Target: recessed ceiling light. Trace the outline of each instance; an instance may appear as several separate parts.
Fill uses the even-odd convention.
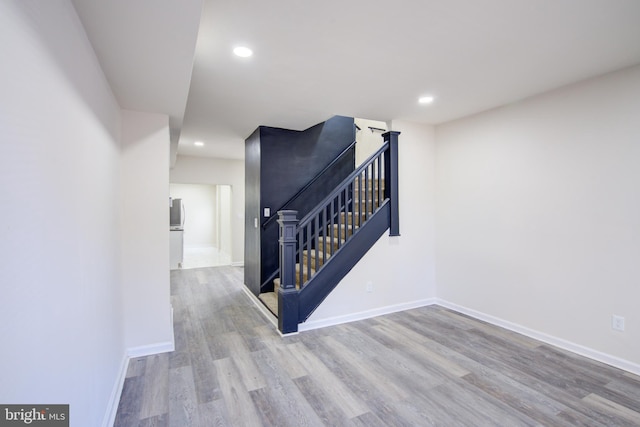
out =
[[[430,95],[426,95],[421,97],[420,97],[418,101],[421,104],[430,104],[434,102],[435,98],[434,96]]]
[[[237,56],[245,58],[253,55],[253,51],[247,47],[243,46],[238,46],[233,49],[234,54]]]
[[[204,142],[200,141],[196,141],[195,143],[194,141],[194,145],[200,147],[204,146]]]

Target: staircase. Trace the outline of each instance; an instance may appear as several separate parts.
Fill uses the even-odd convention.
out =
[[[346,203],[346,212],[340,212],[339,217],[335,223],[326,225],[326,229],[319,233],[316,248],[302,250],[302,261],[295,264],[296,289],[299,290],[329,259],[335,253],[342,247],[351,236],[359,230],[360,226],[378,210],[384,200],[384,179],[370,179],[364,173],[357,177],[357,182],[368,182],[367,187],[362,189],[356,186],[352,194],[352,203]],[[278,277],[273,280],[274,291],[259,294],[259,298],[274,315],[278,316],[278,304],[277,291],[281,285],[281,279]]]
[[[303,218],[298,220],[296,211],[286,210],[278,212],[280,259],[279,269],[273,275],[274,291],[260,293],[259,298],[271,312],[278,317],[278,327],[282,333],[297,332],[298,324],[304,322],[385,231],[390,230],[390,235],[399,235],[398,214],[397,152],[398,132],[388,132],[383,135],[384,145],[335,188],[330,194]]]

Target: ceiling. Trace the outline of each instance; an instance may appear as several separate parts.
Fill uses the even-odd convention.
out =
[[[108,79],[122,108],[169,114],[173,144],[179,154],[228,158],[244,158],[244,140],[259,125],[303,130],[336,114],[385,121],[401,119],[430,124],[442,123],[526,98],[570,83],[640,63],[640,0],[329,0],[319,1],[281,0],[274,2],[239,0],[72,0]],[[251,58],[235,57],[232,48],[244,44],[255,51]],[[436,97],[432,105],[418,105],[417,98],[428,93]],[[194,147],[195,140],[205,142],[205,147]]]

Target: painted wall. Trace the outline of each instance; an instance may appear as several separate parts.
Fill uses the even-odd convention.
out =
[[[640,179],[640,66],[570,86],[509,106],[437,127],[437,269],[438,297],[473,310],[634,363],[640,372],[640,269],[640,201],[638,190]],[[626,317],[626,332],[616,332],[611,326],[612,313]]]
[[[231,209],[232,203],[232,197],[231,186],[227,185],[218,185],[216,195],[217,199],[216,204],[218,222],[217,220],[218,231],[217,229],[218,245],[218,249],[223,253],[230,255],[232,251],[232,235],[231,230],[233,217]]]
[[[245,140],[245,158],[244,162],[245,172],[245,204],[244,208],[245,212],[244,229],[244,284],[250,289],[259,289],[261,282],[261,256],[260,258],[261,245],[260,238],[261,234],[260,221],[262,214],[260,211],[260,199],[261,189],[260,185],[261,165],[260,158],[261,154],[260,135],[260,128],[258,128]]]
[[[167,115],[126,111],[122,111],[121,196],[120,206],[121,222],[123,300],[124,304],[125,344],[130,352],[144,354],[170,350],[173,346],[173,327],[171,321],[169,274],[169,234],[168,219],[169,193],[169,134],[168,119]]]
[[[244,203],[245,197],[244,174],[244,160],[239,160],[178,156],[175,166],[170,171],[169,179],[171,183],[196,184],[218,184],[231,186],[231,236],[232,242],[231,257],[233,265],[243,265],[244,261]]]
[[[0,3],[0,55],[3,64],[0,68],[0,193],[4,202],[0,214],[0,252],[3,262],[0,271],[0,402],[20,404],[37,403],[70,403],[73,426],[101,426],[116,387],[125,352],[123,334],[123,310],[121,296],[119,235],[118,231],[120,110],[113,96],[73,7],[68,1],[5,0]]]
[[[365,161],[383,145],[382,131],[374,130],[373,132],[369,127],[387,130],[387,126],[385,122],[358,118],[354,118],[354,123],[361,129],[356,131],[356,166],[361,165]]]
[[[184,247],[196,247],[218,246],[218,231],[216,226],[217,218],[217,191],[215,185],[207,184],[170,184],[170,194],[173,199],[181,198],[185,209],[184,228]]]
[[[333,323],[424,305],[432,302],[436,295],[435,272],[435,145],[432,127],[408,122],[394,121],[391,129],[402,132],[399,138],[399,185],[400,237],[389,237],[387,233],[378,241],[300,328],[302,330]],[[370,281],[373,291],[367,293],[367,285]]]

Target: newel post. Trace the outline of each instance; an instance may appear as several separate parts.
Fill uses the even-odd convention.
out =
[[[383,134],[384,142],[389,144],[389,150],[385,157],[385,197],[390,199],[390,236],[400,236],[399,223],[398,168],[398,137],[401,132],[394,131],[390,131]]]
[[[279,249],[280,277],[280,286],[277,291],[278,299],[278,328],[283,333],[293,333],[298,331],[298,319],[299,315],[298,306],[298,291],[296,288],[296,257],[297,235],[296,231],[298,222],[297,215],[297,211],[291,210],[284,210],[278,212],[279,217],[278,222],[280,226]]]

